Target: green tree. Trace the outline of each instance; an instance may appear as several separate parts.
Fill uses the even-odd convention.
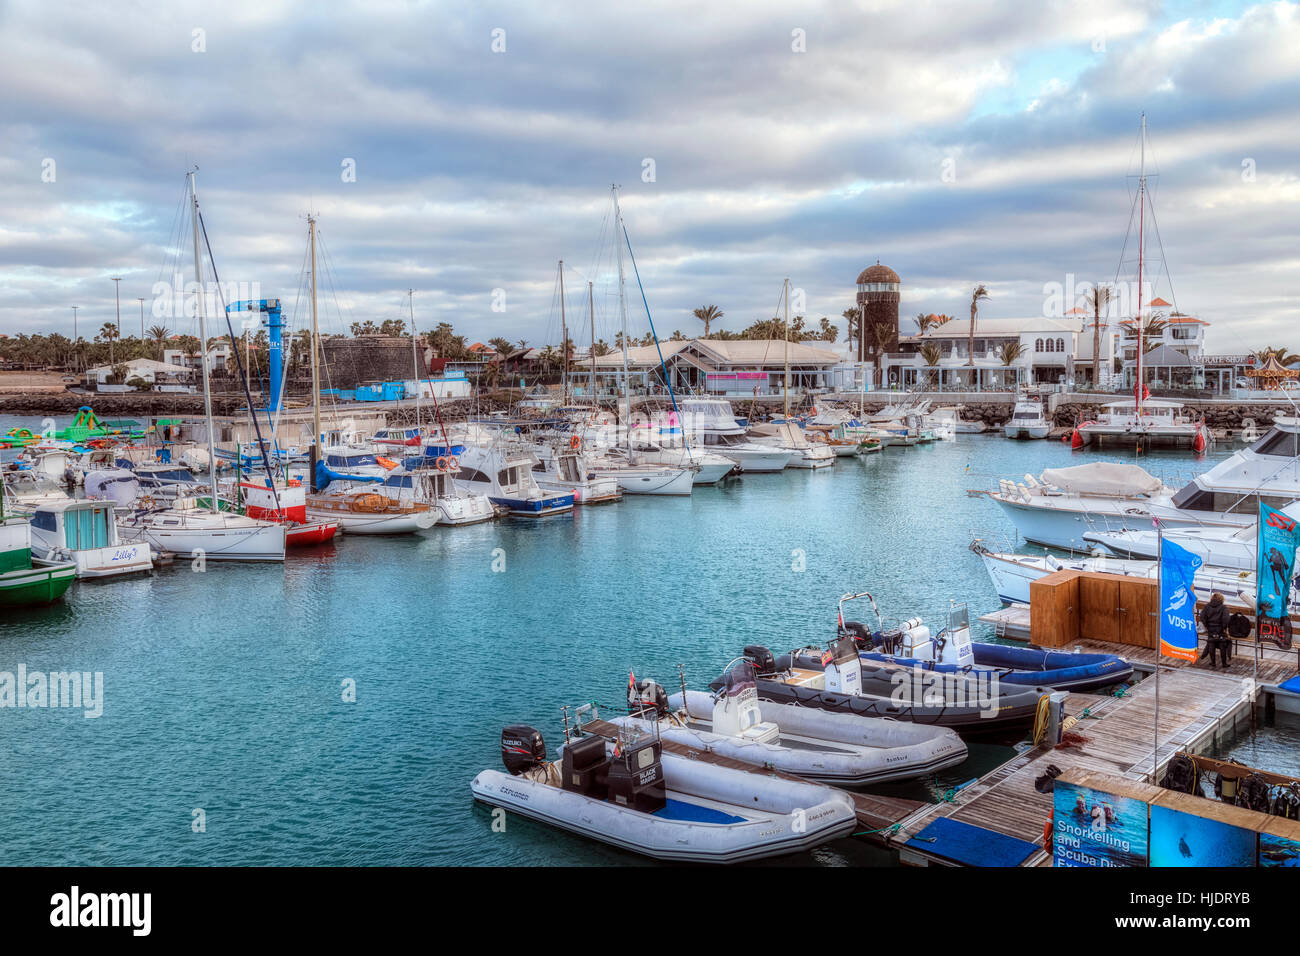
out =
[[[970,305],[969,350],[969,359],[968,363],[972,368],[975,364],[974,341],[978,304],[981,299],[989,298],[989,293],[982,283],[973,288]]]
[[[1092,369],[1093,387],[1097,387],[1100,382],[1099,373],[1100,363],[1101,325],[1100,318],[1102,311],[1108,307],[1113,295],[1111,287],[1096,284],[1087,295],[1086,300],[1092,311],[1094,319],[1093,328],[1093,348]]]
[[[715,305],[708,305],[694,310],[694,316],[704,323],[704,331],[703,338],[707,339],[710,335],[710,329],[713,322],[718,321],[723,317],[724,313]]]

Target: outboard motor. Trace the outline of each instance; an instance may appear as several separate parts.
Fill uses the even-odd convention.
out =
[[[856,644],[850,636],[836,639],[823,657],[826,661],[825,672],[825,687],[827,691],[853,695],[860,694],[862,688],[861,665]]]
[[[546,763],[546,747],[541,733],[532,727],[524,725],[512,725],[503,729],[501,737],[501,746],[503,763],[511,775],[519,775]]]
[[[628,689],[628,699],[629,715],[649,719],[666,717],[670,711],[667,694],[663,687],[653,680],[641,679]]]
[[[661,741],[656,737],[648,737],[635,744],[629,745],[614,755],[609,764],[607,780],[608,801],[645,813],[653,813],[667,805],[666,785],[661,756]]]
[[[774,655],[767,647],[758,645],[746,645],[743,650],[743,656],[753,667],[757,675],[767,675],[776,672]]]
[[[740,738],[763,743],[776,742],[779,737],[779,728],[775,723],[763,721],[757,694],[756,681],[753,667],[746,660],[738,663],[724,675],[723,684],[715,698],[712,719],[712,732],[723,736]]]
[[[840,630],[840,636],[848,635],[854,638],[860,649],[867,650],[872,648],[873,640],[869,629],[859,621],[845,621]]]

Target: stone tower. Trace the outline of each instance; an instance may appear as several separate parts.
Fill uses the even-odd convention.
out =
[[[878,262],[862,271],[857,278],[857,305],[863,312],[865,320],[858,346],[858,361],[870,361],[876,364],[878,382],[880,365],[876,351],[894,351],[898,347],[899,329],[900,277],[890,268],[882,265]],[[878,324],[885,324],[889,329],[885,339],[877,343],[873,331]]]

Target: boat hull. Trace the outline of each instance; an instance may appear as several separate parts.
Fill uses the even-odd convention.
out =
[[[1049,424],[1027,426],[1008,423],[1004,427],[1005,437],[1015,440],[1025,440],[1044,439],[1048,437],[1051,428]]]
[[[778,856],[809,849],[851,833],[856,825],[854,806],[847,794],[814,784],[791,781],[703,763],[664,753],[661,760],[669,800],[729,815],[734,822],[706,824],[643,812],[530,779],[494,770],[481,771],[470,784],[474,799],[591,839],[657,860],[709,863],[735,863]]]
[[[61,599],[76,578],[76,567],[72,562],[48,566],[14,570],[0,575],[0,606],[12,607],[50,604]]]
[[[971,645],[974,658],[974,667],[914,660],[864,651],[860,656],[865,661],[888,661],[898,665],[916,667],[941,673],[996,673],[1000,684],[1050,687],[1054,689],[1084,692],[1125,682],[1133,676],[1133,666],[1115,655],[1099,654],[1072,654],[976,642]]]

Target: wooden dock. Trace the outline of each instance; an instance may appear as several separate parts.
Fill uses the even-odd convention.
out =
[[[890,837],[903,863],[953,865],[927,852],[923,844],[904,845],[936,818],[945,817],[1041,846],[1022,865],[1051,865],[1051,852],[1042,850],[1043,829],[1052,812],[1052,795],[1037,792],[1035,782],[1050,766],[1098,770],[1136,780],[1151,779],[1156,699],[1154,679],[1145,679],[1119,698],[1072,694],[1065,703],[1065,715],[1081,718],[1070,730],[1086,739],[1078,746],[1030,748],[957,793],[952,802],[925,806],[904,820],[901,831]],[[1240,675],[1250,676],[1250,660],[1237,657],[1229,673],[1187,663],[1161,670],[1159,702],[1159,767],[1178,751],[1200,752],[1250,718],[1253,702],[1244,691]],[[1125,648],[1126,653],[1143,649]]]

